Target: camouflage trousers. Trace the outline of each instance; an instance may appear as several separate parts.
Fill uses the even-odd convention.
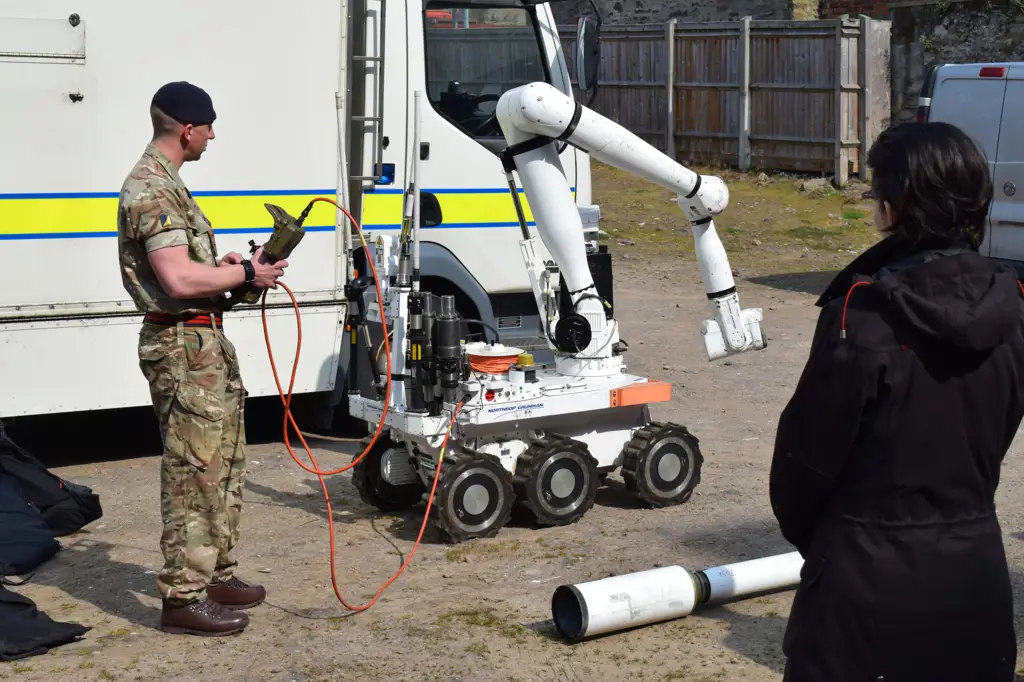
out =
[[[234,347],[219,329],[176,326],[168,328],[144,323],[139,338],[138,353],[141,370],[149,383],[153,407],[159,421],[163,447],[161,474],[161,512],[163,528],[160,544],[165,563],[157,579],[159,593],[169,604],[184,604],[204,598],[208,584],[229,580],[237,563],[231,553],[238,540],[246,466],[246,448],[244,414],[245,392]]]

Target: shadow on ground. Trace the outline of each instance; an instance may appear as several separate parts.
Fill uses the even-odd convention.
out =
[[[160,623],[160,609],[145,604],[139,595],[160,599],[156,587],[156,573],[139,565],[119,561],[112,557],[116,546],[104,541],[83,537],[60,552],[51,560],[42,565],[31,577],[30,584],[55,587],[75,599],[89,603],[106,613],[145,628],[158,628]],[[72,621],[76,619],[75,610],[59,605],[47,607],[48,614],[57,621]]]
[[[335,525],[348,525],[370,520],[375,532],[385,538],[385,532],[397,541],[414,542],[419,534],[426,507],[422,502],[409,509],[383,512],[363,502],[349,477],[332,476],[325,478]],[[281,490],[249,478],[246,482],[246,504],[282,507],[300,510],[318,519],[327,521],[326,507],[319,479],[310,478],[301,481],[308,490]],[[608,478],[598,490],[595,505],[624,509],[638,508],[643,505],[626,489],[622,480]],[[505,528],[541,529],[527,512],[514,506],[512,515]],[[430,523],[424,531],[421,542],[427,545],[441,545],[450,544],[444,535]],[[322,470],[335,469],[351,462],[350,447],[337,450],[346,453],[345,458],[327,463],[325,458],[319,463]],[[319,443],[315,445],[311,442],[311,447],[322,447]]]
[[[822,272],[806,272],[769,275],[745,278],[748,282],[776,289],[819,296],[838,273],[838,271],[824,271]]]

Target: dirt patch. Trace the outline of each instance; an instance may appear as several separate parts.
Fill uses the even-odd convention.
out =
[[[776,422],[805,361],[816,313],[812,303],[830,270],[853,256],[839,253],[872,239],[861,218],[842,216],[865,208],[838,196],[811,197],[786,178],[759,188],[755,178],[730,180],[734,203],[720,225],[735,268],[743,307],[763,307],[769,348],[716,363],[705,361],[698,328],[709,312],[683,220],[666,200],[655,211],[635,186],[617,182],[601,168],[595,199],[600,202],[616,259],[616,303],[631,371],[672,382],[674,399],[655,408],[655,417],[684,423],[698,437],[706,461],[701,484],[688,504],[658,511],[640,508],[615,474],[600,491],[596,507],[574,526],[546,529],[510,524],[496,538],[450,547],[429,528],[409,569],[365,612],[352,615],[340,606],[332,588],[325,509],[317,478],[298,468],[279,442],[253,443],[239,558],[243,577],[266,584],[269,602],[253,611],[251,628],[238,637],[220,640],[167,636],[157,630],[160,608],[153,581],[159,566],[158,458],[151,453],[113,461],[60,467],[58,473],[95,487],[105,504],[106,517],[75,537],[20,590],[54,617],[92,626],[85,640],[15,664],[0,665],[0,678],[23,680],[490,680],[779,681],[784,665],[781,643],[793,593],[785,592],[711,608],[682,619],[569,645],[559,640],[551,624],[550,599],[555,586],[672,564],[696,568],[791,551],[777,530],[767,499],[767,477]],[[422,511],[383,515],[360,503],[347,473],[328,480],[337,532],[336,581],[349,604],[366,603],[405,559],[419,530]],[[1024,521],[1024,469],[1019,438],[1004,467],[998,503],[1020,606],[1024,543],[1015,535]],[[336,467],[351,460],[351,448],[327,442],[312,442],[321,467]],[[794,228],[828,230],[827,237],[808,238]],[[651,228],[657,215],[666,224]]]

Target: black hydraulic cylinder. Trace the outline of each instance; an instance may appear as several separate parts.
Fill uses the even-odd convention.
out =
[[[460,379],[461,337],[461,320],[455,310],[454,295],[443,295],[441,299],[441,310],[436,323],[437,340],[436,349],[436,356],[443,401],[450,403],[455,402],[456,392]]]
[[[421,369],[424,341],[423,323],[424,293],[420,292],[413,292],[409,297],[408,303],[409,325],[409,346],[407,362],[410,380],[406,389],[408,409],[412,412],[423,413],[427,411],[422,388],[423,373]]]

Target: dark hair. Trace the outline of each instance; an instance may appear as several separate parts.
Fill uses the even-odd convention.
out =
[[[181,127],[179,123],[165,113],[155,105],[151,105],[150,110],[150,115],[153,128],[153,139],[156,139],[173,134]]]
[[[977,250],[984,238],[986,219],[993,196],[993,189],[986,158],[976,144],[958,127],[944,122],[910,123],[895,126],[882,132],[868,152],[867,163],[873,173],[872,190],[876,200],[890,202],[894,213],[894,223],[889,231],[915,244],[925,241],[946,244],[961,242]]]

